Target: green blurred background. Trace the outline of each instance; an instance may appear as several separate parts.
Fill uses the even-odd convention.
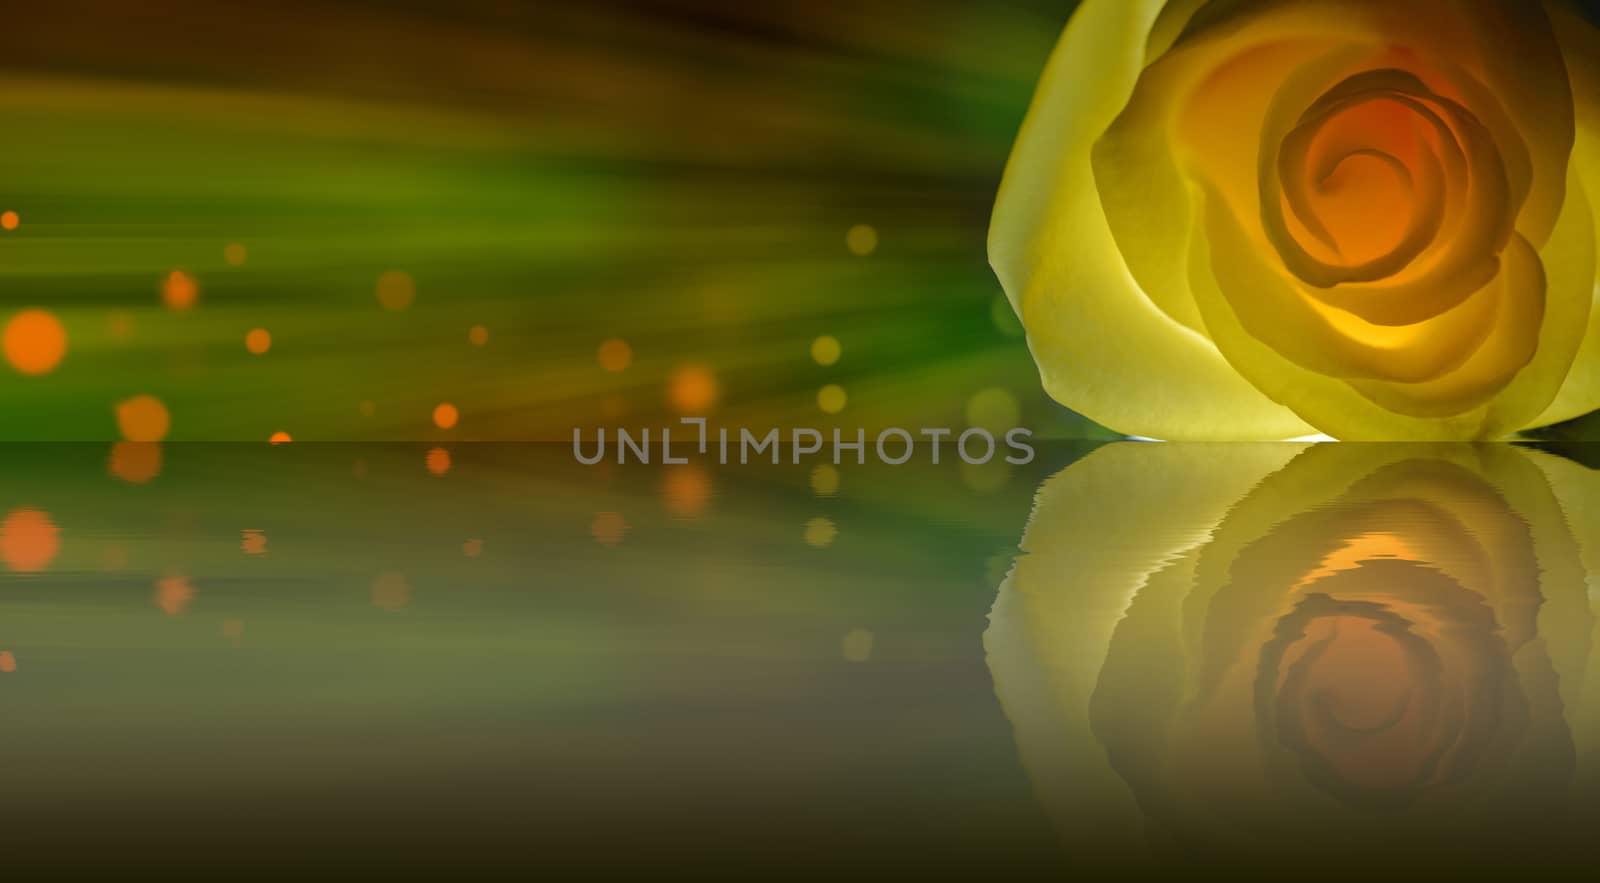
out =
[[[715,425],[861,427],[1025,423],[1044,437],[1105,437],[1107,433],[1044,397],[1019,328],[985,262],[984,238],[995,189],[1037,77],[1073,2],[750,3],[679,0],[622,3],[113,2],[35,5],[0,28],[0,210],[16,213],[0,236],[0,323],[34,307],[56,316],[67,333],[65,358],[42,375],[0,366],[0,439],[119,439],[118,402],[153,395],[170,416],[169,440],[457,439],[567,440],[573,427],[662,425],[683,412],[708,411]],[[246,348],[252,328],[271,335],[265,353]],[[440,403],[456,407],[456,424],[434,418]],[[395,286],[389,307],[380,301],[379,279]]]

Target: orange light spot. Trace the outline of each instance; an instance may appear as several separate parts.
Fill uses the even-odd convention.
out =
[[[135,328],[133,316],[125,310],[117,310],[108,314],[106,322],[106,330],[108,337],[116,341],[127,341],[133,337]]]
[[[458,423],[459,413],[456,407],[449,403],[440,403],[433,411],[432,417],[435,425],[442,429],[451,429]]]
[[[629,527],[622,515],[616,512],[608,511],[598,513],[593,520],[590,527],[591,535],[596,541],[606,545],[616,545],[621,543]]]
[[[16,661],[14,655],[10,650],[5,651],[0,651],[0,673],[15,673],[17,669]]]
[[[875,636],[873,632],[863,629],[854,629],[847,633],[841,643],[842,656],[848,662],[856,664],[870,662]]]
[[[245,338],[246,349],[251,353],[258,355],[264,354],[270,349],[272,341],[270,333],[261,328],[256,328],[249,331]]]
[[[161,290],[163,301],[168,308],[177,311],[187,311],[196,304],[199,294],[199,284],[193,276],[180,270],[174,270],[165,277]]]
[[[44,310],[28,309],[18,313],[7,323],[3,335],[3,347],[6,358],[17,371],[30,375],[40,375],[50,372],[60,363],[66,352],[67,338],[64,328],[56,317]]]
[[[392,572],[379,575],[372,584],[371,593],[372,605],[389,610],[398,610],[408,606],[412,589],[404,575]]]
[[[858,224],[853,226],[847,231],[846,240],[847,248],[852,254],[863,257],[873,254],[877,249],[879,242],[879,236],[877,230],[869,224]]]
[[[120,432],[126,440],[140,442],[154,442],[164,439],[170,428],[170,416],[166,407],[159,399],[149,395],[138,395],[115,405],[115,415]]]
[[[369,400],[363,400],[358,405],[358,410],[362,417],[370,417],[374,415],[375,411],[375,404]]]
[[[195,596],[195,592],[187,577],[172,575],[163,578],[157,581],[156,603],[167,615],[174,616],[185,612]]]
[[[443,448],[435,447],[428,451],[426,457],[426,466],[429,472],[437,476],[444,476],[451,469],[451,458],[449,452]]]
[[[368,467],[365,459],[359,458],[354,461],[352,468],[352,475],[357,479],[364,479],[368,473]]]
[[[817,403],[820,410],[828,414],[836,414],[844,409],[848,401],[848,396],[844,388],[836,384],[828,384],[820,389],[817,396]]]
[[[228,618],[222,622],[221,632],[224,637],[229,638],[237,647],[242,637],[245,626],[243,620],[236,618]]]
[[[626,369],[631,363],[633,356],[631,346],[624,340],[617,338],[605,340],[600,346],[597,355],[599,363],[604,370],[611,372],[620,372]]]
[[[485,346],[489,338],[489,333],[487,328],[481,324],[472,326],[469,330],[468,336],[469,340],[473,345],[480,346]]]
[[[463,552],[466,557],[477,557],[481,555],[483,550],[483,540],[476,538],[466,540],[463,546]]]
[[[0,226],[9,231],[17,229],[20,222],[20,218],[17,212],[12,210],[8,210],[0,214]]]
[[[268,438],[269,444],[276,445],[288,443],[293,440],[289,433],[282,431],[278,431],[271,434]]]
[[[667,509],[673,514],[684,519],[695,519],[704,514],[711,496],[711,483],[704,469],[694,465],[672,467],[666,474],[661,491]]]
[[[809,545],[816,548],[825,548],[833,544],[838,534],[838,528],[831,519],[819,516],[811,519],[806,523],[804,533],[805,542]]]
[[[391,270],[380,275],[376,287],[376,296],[380,304],[386,309],[393,311],[400,311],[409,307],[414,301],[416,292],[413,278],[405,271]]]
[[[673,406],[681,413],[693,415],[706,413],[716,403],[720,392],[718,381],[709,369],[701,365],[685,365],[677,369],[670,382],[669,398]]]
[[[815,467],[811,473],[809,483],[814,494],[819,497],[831,497],[838,493],[840,485],[840,472],[836,467],[826,464],[822,464]]]
[[[258,556],[267,554],[267,537],[261,529],[242,529],[240,548],[245,554]]]
[[[230,265],[236,267],[242,266],[246,262],[248,255],[247,247],[242,244],[235,242],[227,245],[224,249],[224,259]]]
[[[30,573],[43,572],[56,556],[60,549],[59,529],[46,513],[33,509],[21,508],[12,511],[0,525],[0,557],[11,571]]]
[[[123,570],[127,568],[129,561],[128,549],[120,543],[111,543],[105,547],[103,557],[103,569],[114,571]]]
[[[163,464],[161,445],[156,442],[123,441],[112,444],[108,465],[109,474],[121,480],[135,484],[145,484],[159,475]]]
[[[813,359],[819,366],[830,366],[836,364],[842,356],[842,346],[837,338],[831,335],[824,335],[816,338],[812,342],[810,350]]]

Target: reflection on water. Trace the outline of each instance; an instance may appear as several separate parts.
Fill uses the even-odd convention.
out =
[[[117,874],[175,864],[206,879],[301,874],[305,863],[373,874],[430,873],[438,880],[499,868],[660,876],[664,869],[707,869],[743,879],[787,874],[858,876],[865,867],[1059,869],[1062,858],[1021,769],[982,654],[984,618],[1039,483],[1075,451],[972,487],[956,466],[578,466],[567,446],[269,444],[0,445],[0,855],[11,873],[39,864]]]
[[[292,444],[0,447],[0,844],[9,866],[110,871],[161,866],[284,875],[309,856],[328,866],[446,875],[507,867],[643,874],[669,867],[734,876],[1040,876],[1217,863],[1303,877],[1344,865],[1422,871],[1568,859],[1600,820],[1592,575],[1600,571],[1600,474],[1573,457],[1510,447],[1275,445],[1043,447],[1034,465],[978,474],[957,464],[579,467],[565,446]]]
[[[1024,553],[1001,585],[985,641],[998,695],[1013,725],[1024,765],[1063,838],[1082,859],[1130,868],[1148,864],[1249,866],[1295,876],[1346,869],[1540,868],[1585,857],[1600,805],[1595,776],[1600,691],[1591,590],[1600,538],[1593,518],[1600,478],[1574,461],[1510,446],[1113,446],[1095,452],[1044,483],[1022,544]]]

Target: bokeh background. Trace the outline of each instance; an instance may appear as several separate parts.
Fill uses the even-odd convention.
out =
[[[0,366],[0,440],[567,440],[574,427],[662,425],[693,412],[730,427],[1032,426],[1040,439],[1105,439],[1112,435],[1043,395],[1020,329],[986,263],[984,240],[994,193],[1039,72],[1075,3],[1070,0],[809,2],[721,0],[593,0],[589,2],[306,0],[64,0],[7,16],[0,41],[0,327],[10,329]],[[1600,434],[1594,418],[1551,434],[1579,438]]]
[[[1042,437],[1083,438],[1109,434],[1044,397],[1018,325],[985,262],[984,239],[994,192],[1038,73],[1074,3],[1053,0],[836,3],[654,2],[122,2],[105,0],[32,6],[0,31],[0,323],[23,317],[46,334],[17,335],[0,366],[0,439],[339,440],[568,440],[573,427],[663,425],[682,413],[711,413],[714,425],[846,427],[1032,425]],[[60,324],[64,354],[50,342],[50,318]]]

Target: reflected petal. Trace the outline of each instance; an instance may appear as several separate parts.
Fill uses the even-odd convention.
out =
[[[1577,768],[1572,728],[1589,720],[1584,698],[1594,625],[1575,526],[1590,523],[1564,508],[1540,467],[1567,472],[1568,464],[1507,446],[1320,445],[1302,451],[1262,446],[1248,464],[1202,447],[1114,445],[1071,466],[1042,487],[1015,569],[1001,586],[985,641],[999,699],[1012,723],[1025,767],[1068,841],[1096,851],[1204,844],[1253,860],[1368,840],[1459,859],[1476,835],[1562,805]],[[1465,821],[1453,814],[1466,803],[1475,808]]]

